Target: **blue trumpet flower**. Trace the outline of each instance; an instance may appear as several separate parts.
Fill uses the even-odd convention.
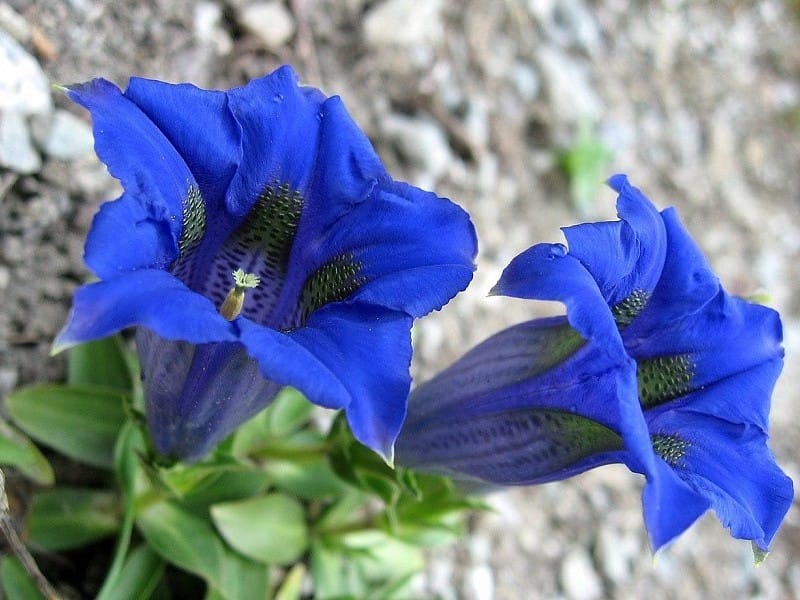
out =
[[[767,446],[769,405],[773,387],[782,367],[781,324],[776,311],[727,294],[671,208],[659,213],[644,195],[619,174],[608,182],[618,193],[619,221],[582,224],[564,229],[570,251],[557,244],[539,244],[522,253],[506,268],[494,293],[525,298],[564,301],[570,328],[560,319],[537,320],[512,327],[481,344],[441,374],[412,392],[406,426],[398,442],[398,461],[464,479],[498,485],[518,485],[561,479],[602,464],[621,462],[647,477],[643,498],[645,520],[653,548],[659,548],[679,535],[710,507],[735,537],[750,540],[762,551],[766,551],[793,499],[792,481],[780,470]]]
[[[54,343],[57,350],[134,326],[143,369],[149,431],[159,454],[189,461],[199,459],[243,422],[267,405],[281,386],[294,386],[319,405],[344,410],[356,438],[392,461],[394,439],[404,420],[409,383],[411,321],[443,305],[471,281],[477,244],[467,213],[449,201],[391,178],[337,96],[327,98],[317,89],[298,86],[294,72],[286,66],[263,78],[225,92],[134,78],[124,93],[102,78],[68,88],[68,95],[92,113],[97,153],[125,189],[120,198],[102,205],[86,240],[85,261],[101,281],[78,288],[68,322]]]

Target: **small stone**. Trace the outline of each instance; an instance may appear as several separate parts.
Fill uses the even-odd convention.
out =
[[[92,153],[94,144],[93,134],[91,125],[65,110],[58,109],[54,113],[44,136],[37,140],[45,154],[57,159],[71,161]]]
[[[25,117],[22,113],[15,111],[0,112],[0,164],[20,174],[31,174],[37,172],[41,167],[41,159],[33,145]]]
[[[428,44],[434,44],[443,38],[443,30],[440,0],[432,0],[421,2],[414,0],[389,0],[375,6],[369,10],[365,17],[363,26],[366,42],[373,47],[388,46],[400,46],[411,47]]]
[[[515,88],[525,102],[530,102],[535,100],[539,93],[540,87],[540,80],[539,75],[532,65],[522,62],[517,62],[510,71],[510,76]]]
[[[469,600],[492,600],[494,597],[494,577],[491,568],[485,564],[481,564],[470,568],[466,576],[464,597]]]
[[[385,135],[394,142],[401,156],[412,166],[422,170],[426,175],[435,180],[442,176],[447,170],[453,159],[449,144],[446,135],[437,122],[429,118],[415,118],[402,115],[391,114],[384,121]]]
[[[567,597],[576,600],[593,600],[603,597],[603,585],[601,580],[594,568],[590,557],[586,550],[580,547],[573,547],[566,556],[561,566],[560,575],[561,585]]]
[[[582,119],[599,120],[602,112],[602,102],[590,82],[590,71],[588,63],[578,59],[559,49],[547,45],[538,50],[537,56],[549,98],[557,119],[569,123],[575,123]]]
[[[194,12],[194,31],[195,35],[200,42],[212,47],[216,54],[222,56],[229,54],[233,48],[233,42],[225,29],[221,25],[223,18],[223,12],[221,7],[218,3],[210,1],[201,1],[195,5]]]
[[[261,41],[268,49],[276,50],[284,46],[293,37],[296,27],[292,15],[284,5],[275,1],[269,2],[258,2],[247,5],[242,8],[239,16],[242,26]]]
[[[49,83],[47,78],[36,60],[29,54],[9,35],[0,29],[0,82],[0,112],[15,112],[25,115],[48,113],[52,107],[52,102]]]

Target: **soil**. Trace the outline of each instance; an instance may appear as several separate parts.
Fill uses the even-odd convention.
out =
[[[800,12],[791,1],[609,0],[414,1],[410,0],[295,0],[280,2],[157,0],[14,0],[0,5],[13,8],[35,33],[22,41],[52,83],[70,83],[102,76],[124,86],[131,74],[224,90],[290,62],[305,82],[342,97],[395,178],[407,180],[458,201],[471,213],[481,241],[479,268],[471,288],[438,313],[420,321],[416,331],[415,377],[424,379],[495,330],[558,308],[485,296],[510,258],[537,241],[560,241],[559,227],[589,218],[613,218],[613,193],[603,188],[588,205],[575,206],[557,154],[574,143],[580,122],[594,123],[600,141],[614,152],[605,174],[624,172],[660,206],[676,205],[728,289],[744,295],[765,291],[784,319],[786,366],[773,399],[771,446],[781,465],[796,481],[800,472],[800,385],[800,293]],[[754,569],[749,544],[732,539],[710,514],[653,561],[641,520],[640,481],[622,468],[608,467],[565,482],[493,495],[496,512],[474,518],[472,535],[453,548],[432,552],[427,573],[415,583],[420,598],[667,598],[787,598],[800,596],[800,514],[793,506],[763,567]],[[92,154],[64,161],[44,152],[41,167],[28,175],[0,169],[0,396],[20,384],[63,377],[63,357],[49,358],[50,342],[65,320],[73,290],[89,275],[82,262],[82,242],[98,203],[118,195],[119,188]],[[88,116],[56,93],[54,104],[88,122]],[[260,23],[255,3],[284,15]]]

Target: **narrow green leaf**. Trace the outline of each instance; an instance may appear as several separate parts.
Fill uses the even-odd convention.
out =
[[[143,544],[132,551],[126,560],[114,585],[105,592],[105,598],[117,600],[143,600],[151,597],[156,588],[159,584],[164,573],[165,563],[161,557],[147,545]]]
[[[39,485],[48,486],[53,485],[55,479],[53,469],[47,460],[31,440],[13,428],[5,420],[0,419],[0,464],[13,466],[18,469],[21,473]]]
[[[113,451],[116,438],[125,419],[123,404],[126,395],[119,391],[105,388],[75,387],[51,385],[38,385],[19,389],[9,395],[6,401],[9,412],[17,426],[36,440],[76,460],[98,467],[111,468],[113,461]]]
[[[321,456],[315,460],[299,462],[287,460],[272,460],[266,463],[263,468],[265,473],[269,476],[274,486],[299,498],[310,500],[318,500],[341,495],[345,486],[344,482],[335,475],[326,459]]]
[[[211,507],[210,512],[215,525],[228,544],[246,556],[266,563],[289,564],[298,558],[307,548],[309,541],[309,534],[302,505],[292,497],[278,493],[234,502],[218,504]]]
[[[73,347],[69,352],[67,383],[74,386],[95,386],[111,388],[125,392],[129,392],[132,388],[132,380],[129,366],[125,357],[125,348],[119,335],[86,343]]]
[[[2,562],[0,562],[0,584],[7,600],[44,600],[44,596],[39,591],[35,583],[28,575],[16,557],[7,556],[2,558]]]
[[[300,600],[301,596],[303,580],[306,572],[305,567],[301,562],[293,566],[286,575],[280,587],[275,596],[275,600]]]
[[[114,534],[120,525],[120,508],[118,504],[119,498],[114,494],[107,491],[76,488],[58,488],[37,493],[33,498],[29,523],[29,539],[32,544],[48,551],[61,551],[83,546]]]

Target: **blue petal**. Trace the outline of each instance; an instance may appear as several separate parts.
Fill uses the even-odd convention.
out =
[[[710,501],[690,488],[667,463],[657,458],[642,494],[644,519],[652,549],[656,551],[679,536],[712,506]],[[635,466],[632,470],[638,470]]]
[[[660,356],[686,355],[690,358],[692,369],[691,389],[702,389],[712,386],[716,393],[702,395],[702,400],[686,397],[677,400],[681,405],[688,404],[695,410],[740,423],[754,423],[766,432],[771,392],[782,366],[782,330],[779,315],[771,309],[729,296],[722,288],[702,254],[678,220],[674,211],[665,211],[664,216],[669,242],[669,249],[662,277],[647,306],[621,334],[630,355],[637,360]]]
[[[242,162],[231,183],[226,201],[229,213],[241,217],[248,211],[264,188],[269,185],[289,184],[292,190],[305,192],[316,173],[315,166],[319,145],[321,123],[325,118],[322,106],[324,98],[320,92],[298,88],[296,75],[290,67],[286,66],[261,79],[253,80],[244,87],[228,91],[229,108],[242,131]]]
[[[206,298],[189,290],[178,280],[164,271],[141,269],[119,277],[82,286],[76,290],[71,311],[67,323],[54,341],[54,353],[74,345],[109,336],[127,327],[136,326],[145,327],[168,339],[199,343],[236,340],[236,332],[232,324],[219,315],[214,305]]]
[[[362,304],[332,304],[314,313],[304,327],[285,333],[259,326],[244,318],[237,321],[241,331],[241,340],[260,365],[263,376],[280,384],[295,387],[314,403],[331,408],[344,408],[352,431],[358,440],[382,455],[390,463],[393,458],[393,444],[405,417],[407,396],[410,386],[409,368],[411,355],[410,330],[412,320],[407,314]]]
[[[615,346],[614,350],[622,350],[621,343],[611,312],[592,275],[580,261],[559,244],[537,244],[515,257],[503,272],[500,279],[490,293],[528,299],[559,301],[565,304],[570,325],[586,339],[593,339]]]
[[[242,160],[241,129],[229,110],[227,93],[220,91],[203,90],[191,84],[173,84],[133,77],[123,95],[137,105],[161,131],[183,158],[196,179],[210,212],[218,212],[224,210],[224,199],[231,180]]]
[[[725,527],[729,528],[734,537],[753,541],[765,552],[793,501],[793,488],[791,480],[780,470],[767,446],[767,436],[760,428],[733,423],[687,410],[683,411],[667,411],[657,415],[647,415],[652,434],[675,435],[689,443],[685,453],[674,467],[677,474],[697,495],[709,503]]]
[[[610,306],[615,306],[637,291],[652,292],[658,282],[665,259],[667,243],[663,222],[658,212],[649,200],[636,188],[630,185],[625,175],[618,175],[609,179],[609,184],[620,194],[617,203],[617,210],[621,221],[601,223],[588,223],[562,228],[568,242],[570,254],[579,259],[593,276],[603,296]]]
[[[615,432],[581,416],[561,411],[532,408],[507,411],[498,411],[461,418],[454,416],[444,420],[406,423],[397,441],[397,464],[448,476],[463,482],[497,485],[528,485],[563,479],[602,465],[621,461],[623,441]]]
[[[451,202],[409,185],[394,182],[385,177],[376,187],[372,195],[340,219],[320,247],[322,254],[335,255],[338,251],[350,254],[361,267],[360,274],[366,281],[349,300],[370,303],[405,312],[414,317],[420,317],[446,304],[456,293],[465,289],[472,278],[477,244],[474,229],[466,212]]]
[[[100,278],[107,278],[124,271],[140,268],[164,268],[177,258],[182,223],[183,205],[195,180],[180,155],[148,117],[132,102],[123,96],[117,87],[102,78],[69,87],[68,95],[91,112],[94,127],[96,151],[113,176],[121,181],[125,191],[121,199],[105,204],[96,217],[87,239],[85,261]]]
[[[239,426],[268,405],[280,388],[279,384],[263,379],[258,364],[247,355],[242,344],[230,342],[194,345],[186,342],[165,340],[145,329],[139,329],[136,336],[137,348],[141,360],[143,383],[147,405],[146,411],[148,426],[155,448],[162,456],[191,462],[202,458]]]

